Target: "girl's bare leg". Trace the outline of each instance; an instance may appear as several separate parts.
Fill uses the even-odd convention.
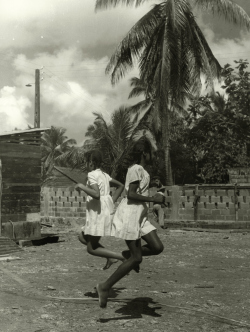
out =
[[[96,236],[88,235],[87,250],[89,254],[96,256],[107,258],[112,258],[117,260],[124,261],[124,258],[122,254],[121,253],[117,253],[103,247],[99,242],[101,237],[100,236]]]
[[[140,239],[136,240],[134,240],[126,241],[126,245],[127,244],[131,254],[129,258],[122,263],[117,269],[105,282],[98,284],[97,283],[96,289],[99,296],[99,301],[100,307],[105,308],[107,304],[108,297],[109,291],[114,284],[115,284],[125,276],[134,268],[140,264],[142,260],[141,243]]]
[[[143,236],[142,235],[143,240],[148,244],[142,246],[142,255],[144,256],[159,255],[164,249],[164,248],[163,244],[158,236],[158,235],[155,229],[149,233]]]
[[[81,243],[87,246],[89,240],[88,235],[85,235],[83,231],[79,234],[78,238]],[[107,258],[107,260],[105,266],[102,268],[105,270],[109,268],[110,266],[118,261],[118,259],[112,258]],[[99,242],[99,247],[106,249],[100,244]],[[101,257],[103,257],[102,255]]]
[[[160,239],[159,238],[157,233],[156,230],[154,230],[152,231],[146,235],[142,236],[143,240],[148,244],[142,246],[142,256],[148,256],[157,255],[161,253],[164,249],[164,247]],[[123,255],[127,260],[130,256],[130,251],[128,250],[122,252]],[[138,273],[140,269],[138,265],[135,269],[136,272]]]

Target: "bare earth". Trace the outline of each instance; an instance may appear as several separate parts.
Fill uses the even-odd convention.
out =
[[[88,255],[86,249],[77,239],[76,231],[62,232],[58,243],[29,247],[25,247],[21,254],[15,254],[22,259],[0,262],[0,332],[56,332],[101,331],[118,332],[122,330],[160,332],[164,331],[169,332],[182,331],[189,332],[243,332],[250,331],[250,299],[249,295],[250,283],[250,233],[238,233],[222,232],[218,233],[172,230],[159,230],[159,235],[166,248],[161,255],[144,259],[139,274],[132,272],[115,286],[112,292],[106,309],[99,308],[94,288],[97,283],[106,279],[119,263],[115,264],[108,270],[101,270],[106,260]],[[125,250],[125,243],[121,240],[105,237],[101,242],[109,249]]]

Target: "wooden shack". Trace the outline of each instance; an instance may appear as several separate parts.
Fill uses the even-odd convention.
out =
[[[37,128],[32,130],[16,131],[0,135],[0,213],[0,235],[6,236],[16,240],[21,239],[30,239],[40,237],[40,202],[41,180],[41,151],[40,147],[41,141],[41,133],[50,128]]]

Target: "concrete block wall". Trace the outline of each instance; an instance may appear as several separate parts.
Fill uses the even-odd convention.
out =
[[[198,185],[170,186],[165,188],[166,206],[164,209],[165,219],[165,223],[170,226],[177,227],[182,226],[186,227],[237,228],[250,228],[250,185]],[[82,192],[80,194],[72,188],[55,188],[43,187],[41,194],[41,221],[49,223],[54,223],[70,225],[84,225],[86,216],[86,195]],[[152,197],[156,192],[156,188],[151,188],[149,194]],[[116,204],[116,207],[124,196],[124,192]],[[150,202],[150,211],[152,211],[153,204]]]
[[[166,194],[167,199],[169,196],[170,207],[165,214],[165,219],[167,223],[175,225],[182,224],[186,226],[190,226],[194,225],[199,226],[224,227],[233,226],[237,228],[250,228],[250,185],[239,185],[192,185],[180,187],[178,186],[173,186],[172,190],[165,190],[172,194]]]
[[[242,183],[246,184],[247,182],[249,185],[250,181],[250,168],[239,167],[237,168],[228,169],[229,178],[229,182],[235,184],[233,183],[238,183],[238,184]]]
[[[49,223],[56,223],[54,222],[65,224],[72,225],[76,223],[80,225],[85,223],[86,213],[86,196],[84,192],[79,193],[73,189],[75,187],[59,188],[47,187],[43,187],[41,191],[41,221]]]

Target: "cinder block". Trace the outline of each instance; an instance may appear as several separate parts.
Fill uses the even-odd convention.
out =
[[[205,191],[207,197],[208,196],[215,196],[215,191],[213,189],[209,189]]]
[[[186,220],[186,221],[190,220],[191,221],[192,220],[193,222],[194,218],[193,214],[184,214],[186,215],[182,215],[180,219],[182,220]]]
[[[246,212],[249,208],[249,206],[250,208],[249,203],[247,203],[241,202],[240,205],[240,209],[245,211]]]
[[[193,190],[187,189],[189,190],[185,190],[185,196],[194,196],[194,190]]]
[[[211,196],[211,203],[216,203],[220,202],[220,197],[218,196]]]
[[[228,203],[232,202],[232,201],[231,197],[227,196],[223,196],[223,201],[224,203]]]
[[[225,216],[225,220],[230,221],[235,221],[235,215],[227,215],[229,216]]]
[[[205,202],[209,203],[207,202],[209,202],[209,197],[207,196],[200,196],[200,203]]]
[[[71,203],[66,201],[64,204],[64,207],[68,207],[66,208],[71,207]]]
[[[227,190],[223,189],[225,190],[219,189],[217,191],[217,195],[220,196],[227,196]]]
[[[206,203],[206,207],[207,209],[211,209],[211,210],[215,209],[215,203]]]
[[[229,189],[227,193],[229,197],[234,196],[234,190],[230,189]]]
[[[206,205],[205,207],[204,202],[199,202],[198,201],[197,206],[198,211],[202,209],[206,209]]]
[[[185,204],[185,208],[188,209],[193,208],[193,202],[186,202]]]
[[[217,204],[217,208],[222,210],[223,209],[227,209],[226,203],[224,203],[218,202]]]
[[[238,190],[240,191],[240,196],[246,196],[247,197],[248,196],[249,198],[250,194],[250,190],[248,189],[242,189]]]
[[[205,190],[203,189],[198,189],[198,194],[201,198],[201,196],[205,196]]]
[[[212,210],[208,209],[198,209],[198,214],[197,212],[198,218],[198,220],[200,216],[203,215],[211,215],[212,214]]]
[[[221,212],[219,209],[216,209],[212,210],[212,216],[220,216]]]
[[[229,209],[221,209],[220,212],[221,210],[221,215],[228,216],[230,215],[230,213]]]

